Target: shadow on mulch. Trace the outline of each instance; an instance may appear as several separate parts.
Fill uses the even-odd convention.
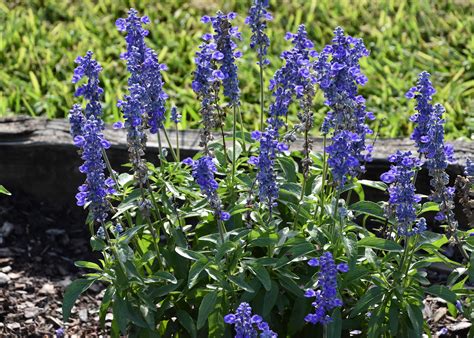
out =
[[[77,302],[67,326],[62,321],[62,305],[64,288],[82,272],[73,263],[77,260],[97,260],[90,250],[89,235],[80,213],[66,209],[56,209],[50,205],[34,202],[22,193],[6,197],[0,196],[0,336],[42,337],[54,335],[56,330],[63,326],[67,335],[93,336],[99,334],[98,309],[102,295],[101,285],[95,285],[84,295]]]

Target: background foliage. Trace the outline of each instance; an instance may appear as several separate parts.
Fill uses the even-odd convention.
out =
[[[105,111],[108,121],[117,120],[119,112],[115,105],[118,98],[122,97],[126,86],[124,63],[118,59],[126,44],[115,28],[115,19],[125,16],[126,9],[132,6],[151,17],[150,46],[159,52],[160,61],[170,66],[165,78],[171,99],[180,109],[184,117],[182,128],[196,127],[199,121],[198,103],[191,88],[194,55],[205,27],[198,19],[204,14],[212,14],[219,9],[236,11],[239,15],[238,22],[241,27],[251,1],[188,0],[136,1],[100,0],[96,1],[18,0],[0,2],[0,110],[0,115],[27,114],[35,116],[64,117],[73,103],[71,77],[74,65],[70,61],[90,48],[105,67],[101,80],[105,88]],[[369,0],[352,1],[310,0],[280,0],[271,2],[271,10],[275,18],[269,25],[271,65],[266,72],[267,81],[281,64],[278,54],[288,46],[283,39],[285,31],[295,31],[299,23],[305,23],[317,50],[329,42],[334,28],[340,24],[350,35],[364,38],[372,56],[362,61],[362,69],[370,81],[360,92],[367,98],[368,106],[378,117],[381,136],[388,137],[408,135],[413,127],[407,118],[412,114],[412,107],[403,96],[421,70],[428,70],[436,81],[435,86],[439,89],[434,100],[440,102],[447,108],[447,134],[449,138],[469,137],[474,130],[474,118],[468,115],[474,111],[474,61],[473,8],[468,0],[445,1]],[[244,117],[250,130],[256,127],[258,99],[256,54],[248,48],[249,28],[244,28],[244,40],[240,46],[245,56],[239,63]],[[324,116],[322,94],[318,93],[315,103],[317,126]]]

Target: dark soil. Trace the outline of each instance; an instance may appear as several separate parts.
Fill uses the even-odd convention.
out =
[[[43,204],[38,205],[16,195],[8,197],[0,196],[0,337],[33,337],[56,336],[56,330],[63,328],[66,336],[92,337],[107,334],[99,325],[98,311],[104,290],[101,285],[93,285],[89,291],[80,297],[72,311],[71,317],[68,323],[62,322],[62,309],[63,293],[66,286],[83,272],[73,265],[75,260],[97,260],[90,250],[88,229],[83,224],[85,215],[72,210],[58,210]],[[438,298],[427,297],[425,301],[424,316],[430,327],[434,337],[466,337],[471,323],[461,316],[454,318],[449,313],[446,302]],[[429,271],[430,280],[437,281],[444,280],[448,276],[443,272]],[[110,327],[112,315],[107,314],[106,328]],[[354,336],[359,337],[358,332],[353,332]],[[441,335],[443,329],[448,331]]]
[[[44,205],[32,204],[26,199],[11,196],[0,198],[0,336],[11,337],[33,337],[54,336],[57,329],[63,328],[66,335],[95,336],[101,332],[98,320],[98,310],[103,293],[101,285],[95,285],[77,301],[68,324],[62,322],[62,309],[63,293],[66,286],[82,272],[73,265],[75,260],[94,260],[89,246],[88,231],[78,216],[64,210],[58,211]]]

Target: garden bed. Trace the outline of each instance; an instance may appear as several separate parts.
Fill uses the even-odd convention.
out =
[[[37,336],[50,335],[63,326],[61,305],[63,290],[81,271],[72,264],[76,259],[97,261],[97,257],[90,253],[87,229],[82,225],[85,213],[75,206],[76,188],[84,179],[77,169],[80,162],[69,135],[69,127],[66,121],[17,117],[0,120],[0,154],[2,161],[0,168],[0,180],[14,195],[10,197],[0,197],[0,282],[2,286],[0,293],[0,334]],[[68,334],[91,335],[100,333],[98,310],[103,294],[101,285],[96,285],[80,298],[66,327]],[[423,314],[433,333],[447,327],[451,337],[464,337],[471,324],[461,317],[455,319],[448,314],[446,302],[440,298],[426,297]],[[373,162],[368,165],[366,178],[375,179],[390,166],[385,157],[397,150],[411,150],[411,141],[403,139],[378,140]],[[108,153],[113,166],[118,167],[128,159],[125,131],[107,128],[105,133],[112,146]],[[454,141],[457,162],[451,165],[448,171],[452,179],[461,172],[466,159],[474,154],[473,143]],[[182,157],[194,155],[198,150],[199,136],[197,131],[180,131],[180,145]],[[444,282],[449,273],[442,268],[430,270],[428,277],[433,282]],[[150,138],[147,156],[152,163],[157,161],[157,143]],[[426,172],[422,171],[418,180],[420,191],[429,191],[429,183]],[[322,142],[316,139],[314,143],[315,151],[320,151]],[[302,145],[298,140],[293,146],[296,150]],[[377,198],[375,189],[372,198]],[[175,142],[173,132],[170,137]],[[110,315],[106,325],[110,325]]]

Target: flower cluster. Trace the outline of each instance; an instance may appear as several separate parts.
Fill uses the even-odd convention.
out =
[[[416,220],[416,205],[421,199],[415,192],[415,188],[413,180],[415,173],[420,168],[420,161],[411,156],[411,152],[398,152],[390,156],[389,160],[392,164],[389,171],[381,175],[381,180],[386,183],[390,184],[389,191],[390,196],[387,211],[387,217],[395,216],[398,226],[398,235],[411,236],[423,232],[426,228],[426,222],[423,217],[418,221],[416,226],[413,226]]]
[[[318,279],[316,285],[316,289],[308,289],[305,293],[305,297],[310,298],[316,298],[312,304],[316,312],[308,314],[305,318],[305,321],[314,324],[320,323],[324,325],[332,321],[332,319],[329,315],[328,312],[335,308],[343,305],[342,300],[337,297],[337,272],[347,272],[349,269],[346,263],[336,264],[332,255],[330,252],[325,252],[319,259],[313,258],[308,261],[308,265],[314,267],[319,266],[320,270],[318,274]]]
[[[252,48],[257,48],[257,52],[260,60],[258,64],[262,63],[262,65],[269,65],[269,60],[265,58],[267,53],[267,50],[270,44],[270,40],[265,32],[266,26],[266,21],[269,21],[273,19],[272,15],[266,10],[269,6],[269,0],[255,0],[254,5],[250,8],[249,12],[249,16],[245,20],[245,24],[249,25],[252,31],[250,46]]]
[[[284,151],[288,149],[288,146],[284,143],[278,142],[278,133],[276,129],[271,130],[269,126],[265,132],[255,131],[250,134],[254,140],[260,142],[260,151],[258,157],[250,156],[249,163],[258,167],[257,180],[259,184],[259,194],[260,202],[266,204],[270,211],[276,206],[276,200],[278,197],[278,190],[276,173],[274,169],[274,163],[276,155],[279,151]]]
[[[306,93],[312,93],[311,88],[315,82],[315,78],[311,71],[312,65],[310,58],[316,55],[313,49],[314,45],[312,41],[307,37],[307,33],[304,25],[300,25],[296,34],[288,32],[285,37],[287,40],[291,40],[293,46],[291,50],[285,51],[281,54],[281,58],[286,62],[283,66],[275,72],[273,79],[271,79],[269,89],[274,92],[272,94],[275,100],[271,105],[269,109],[269,117],[268,122],[271,126],[270,128],[278,130],[283,124],[282,117],[286,117],[290,105],[293,101],[293,97],[300,99],[304,97]]]
[[[213,161],[213,158],[209,156],[204,156],[195,161],[190,158],[186,158],[183,163],[192,167],[192,175],[197,184],[199,185],[202,192],[206,197],[217,218],[226,221],[230,218],[230,214],[227,212],[222,210],[222,203],[217,193],[218,185],[217,181],[215,179],[214,174],[218,171]]]
[[[231,25],[230,21],[236,18],[236,14],[232,12],[224,15],[222,12],[217,12],[216,16],[213,17],[205,16],[200,20],[204,23],[211,23],[215,33],[212,37],[214,41],[216,50],[212,56],[220,65],[219,70],[215,69],[212,74],[222,80],[224,90],[224,94],[230,101],[230,105],[234,106],[239,105],[240,92],[237,71],[237,67],[235,64],[235,60],[241,57],[242,53],[236,50],[237,46],[234,40],[241,40],[241,34],[238,30],[238,27]]]
[[[217,125],[216,108],[217,99],[220,82],[224,76],[221,71],[216,69],[215,60],[221,57],[221,53],[216,50],[217,46],[212,40],[212,34],[206,33],[203,37],[203,42],[199,47],[199,51],[196,52],[195,59],[196,68],[192,85],[193,90],[201,101],[201,107],[200,111],[202,118],[203,129],[200,131],[201,139],[200,146],[207,148],[207,143],[213,139],[212,130]]]
[[[142,106],[140,102],[140,92],[143,91],[142,87],[133,84],[131,92],[135,94],[125,96],[125,100],[118,102],[117,106],[121,108],[125,121],[125,125],[127,132],[127,139],[130,162],[131,162],[135,176],[140,184],[146,184],[148,177],[148,172],[145,161],[143,157],[145,154],[146,141],[147,139],[144,128],[143,113]]]
[[[366,111],[365,100],[362,96],[358,95],[358,85],[365,85],[367,78],[360,70],[359,60],[369,54],[362,40],[345,35],[342,28],[337,27],[334,32],[334,37],[331,45],[325,46],[314,65],[319,85],[326,99],[325,103],[331,110],[327,115],[321,128],[322,134],[327,134],[332,127],[334,131],[333,142],[340,140],[339,134],[344,131],[352,133],[348,138],[348,134],[341,136],[351,143],[346,148],[351,151],[350,157],[354,159],[348,166],[347,160],[337,161],[332,165],[340,163],[345,166],[338,168],[331,166],[332,169],[343,173],[335,180],[339,185],[343,184],[343,177],[364,171],[363,162],[372,160],[370,155],[372,148],[365,144],[367,134],[371,134],[372,130],[366,125],[366,119],[374,119],[373,113]],[[328,148],[329,157],[337,157],[338,147]],[[356,133],[357,137],[351,135]]]
[[[418,77],[417,85],[411,88],[405,95],[409,99],[415,98],[417,102],[415,109],[418,112],[411,116],[410,121],[414,122],[416,125],[410,139],[414,140],[420,153],[426,153],[426,146],[429,142],[428,132],[430,131],[431,127],[432,114],[434,109],[431,103],[432,97],[436,92],[430,80],[430,74],[425,71],[420,73]]]
[[[176,124],[178,124],[181,120],[182,117],[181,114],[180,115],[176,106],[173,106],[171,109],[170,119]]]
[[[99,85],[99,75],[102,70],[102,68],[96,60],[92,59],[93,53],[89,50],[84,57],[78,56],[74,62],[79,65],[75,68],[72,83],[75,84],[83,78],[87,77],[87,82],[77,88],[75,92],[75,97],[84,97],[87,101],[86,108],[84,111],[86,119],[93,117],[100,121],[102,116],[102,106],[100,102],[100,98],[103,93],[103,89]],[[101,130],[105,126],[101,123]],[[75,109],[74,105],[73,109]]]
[[[86,174],[86,180],[84,184],[79,187],[79,191],[76,196],[78,206],[83,206],[90,202],[90,208],[93,219],[98,222],[104,222],[108,216],[109,206],[106,196],[115,193],[114,186],[114,181],[110,178],[106,179],[104,172],[106,165],[105,165],[102,152],[110,147],[110,143],[105,139],[102,133],[104,128],[104,124],[101,118],[102,114],[102,107],[100,101],[100,97],[103,91],[99,86],[99,74],[102,68],[96,61],[92,59],[92,52],[87,52],[86,56],[75,59],[78,66],[75,70],[72,82],[76,83],[85,76],[89,80],[76,90],[76,96],[83,96],[88,100],[85,111],[85,117],[79,104],[75,104],[70,112],[69,118],[71,129],[71,133],[75,145],[81,149],[81,158],[85,161],[79,168],[80,172]]]
[[[224,318],[225,323],[234,325],[236,333],[234,338],[255,338],[259,336],[261,338],[272,338],[277,337],[277,334],[270,329],[268,323],[264,322],[262,317],[258,315],[252,315],[252,309],[248,303],[242,302],[238,307],[235,313],[227,314]],[[258,330],[261,330],[260,335],[258,335]]]
[[[419,74],[417,85],[409,90],[406,95],[407,98],[414,98],[417,103],[415,108],[417,112],[410,119],[415,123],[415,127],[411,137],[415,142],[419,153],[425,156],[427,168],[432,179],[430,183],[433,189],[430,199],[440,204],[440,211],[435,218],[440,221],[447,221],[453,231],[458,227],[452,210],[454,207],[454,187],[448,187],[449,181],[449,177],[445,170],[453,159],[454,151],[452,146],[444,143],[444,120],[442,116],[445,110],[443,106],[439,104],[431,105],[432,97],[436,92],[430,80],[430,74],[425,71]]]
[[[121,18],[116,21],[116,25],[119,31],[126,32],[127,52],[121,54],[122,59],[127,60],[127,68],[130,73],[128,82],[130,95],[135,97],[142,106],[142,112],[147,115],[147,123],[151,133],[157,133],[159,128],[162,128],[166,113],[165,102],[168,97],[163,88],[164,83],[162,78],[161,71],[167,69],[166,65],[159,63],[156,53],[146,45],[144,38],[148,35],[148,31],[141,26],[150,22],[148,16],[139,17],[137,11],[133,8],[129,10],[127,18]]]

